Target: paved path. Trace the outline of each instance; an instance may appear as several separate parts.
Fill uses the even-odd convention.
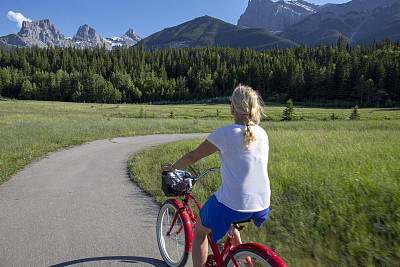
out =
[[[156,244],[155,224],[159,206],[130,180],[126,163],[130,154],[151,146],[183,139],[207,136],[203,134],[174,134],[170,135],[141,136],[97,141],[51,153],[28,166],[0,187],[0,267],[17,266],[164,266]]]

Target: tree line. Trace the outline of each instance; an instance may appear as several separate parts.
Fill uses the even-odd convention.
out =
[[[249,85],[260,92],[265,101],[285,102],[290,98],[297,102],[320,103],[349,103],[360,106],[393,106],[400,103],[400,41],[394,42],[388,39],[368,45],[352,47],[345,44],[342,37],[336,42],[310,47],[304,44],[290,49],[273,49],[259,52],[246,48],[208,47],[146,50],[142,47],[135,46],[128,49],[118,48],[108,52],[104,47],[77,49],[73,47],[63,48],[56,47],[40,48],[17,48],[11,51],[0,50],[0,96],[19,99],[108,103],[139,103],[159,101],[178,101],[211,98],[230,95],[236,85],[240,83]]]

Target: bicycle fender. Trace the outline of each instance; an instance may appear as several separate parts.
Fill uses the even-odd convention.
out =
[[[185,242],[185,251],[189,253],[192,253],[192,247],[193,233],[191,225],[191,221],[189,216],[186,210],[185,210],[181,213],[184,226],[185,235],[189,238],[188,242]],[[178,210],[183,209],[185,208],[183,206],[178,200],[174,199],[168,199],[167,201],[176,207]]]
[[[260,253],[268,256],[267,258],[272,261],[273,264],[280,267],[287,267],[287,266],[279,256],[274,252],[268,248],[259,244],[255,243],[245,243],[234,247],[231,249],[231,253],[232,253],[237,250],[242,248],[245,249],[249,249],[254,250]]]

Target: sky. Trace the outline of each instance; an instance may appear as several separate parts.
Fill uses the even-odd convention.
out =
[[[131,28],[143,38],[169,27],[173,27],[201,16],[208,15],[235,25],[246,9],[249,0],[107,0],[70,0],[66,1],[56,0],[2,0],[0,7],[0,36],[19,32],[23,20],[38,20],[49,19],[60,32],[66,37],[73,37],[81,25],[87,24],[95,30],[104,38],[122,36]],[[350,0],[308,0],[308,2],[321,5],[328,3],[344,3]]]

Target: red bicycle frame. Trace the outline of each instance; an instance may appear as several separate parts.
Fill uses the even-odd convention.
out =
[[[186,243],[185,247],[185,251],[189,253],[191,253],[192,249],[192,244],[193,234],[192,227],[186,227],[191,225],[191,222],[188,214],[183,206],[178,200],[174,199],[168,199],[167,202],[169,202],[173,205],[178,208],[178,212],[176,212],[173,221],[169,230],[166,235],[170,235],[170,233],[175,225],[175,223],[179,215],[181,215],[183,225],[181,226],[185,232],[185,235],[189,238],[189,242]],[[179,233],[182,229],[179,229]]]
[[[230,257],[237,267],[238,266],[233,256],[234,252],[240,249],[249,249],[260,253],[261,255],[268,254],[268,258],[273,260],[277,266],[286,266],[286,264],[271,250],[266,247],[256,243],[244,243],[234,247],[231,241],[233,237],[232,232],[230,232],[222,250],[220,251],[216,243],[212,242],[212,235],[210,232],[207,236],[209,245],[211,247],[216,266],[220,266],[225,261],[226,257]],[[169,235],[174,227],[179,215],[183,221],[181,227],[177,233],[185,230],[185,236],[189,239],[185,244],[185,251],[188,253],[192,253],[192,247],[193,231],[197,218],[194,214],[190,204],[190,199],[194,202],[199,211],[201,207],[197,200],[193,197],[190,191],[187,191],[183,202],[184,204],[175,199],[168,199],[167,202],[169,202],[177,208],[177,211],[174,216],[173,221],[167,235]],[[211,170],[211,169],[203,173],[199,178],[205,173]],[[244,227],[240,227],[239,231]]]

